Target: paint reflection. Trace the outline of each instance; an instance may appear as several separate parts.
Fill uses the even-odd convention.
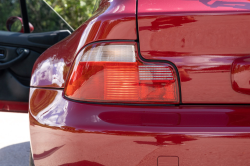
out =
[[[65,125],[66,117],[68,113],[68,101],[63,99],[62,96],[62,91],[58,90],[53,90],[37,89],[31,88],[30,96],[30,114],[40,123],[44,125],[60,127]]]
[[[148,56],[150,53],[150,56],[161,56],[163,55],[168,58],[169,61],[175,62],[175,63],[178,67],[178,71],[180,67],[186,71],[207,71],[207,72],[211,70],[211,72],[220,72],[229,71],[231,67],[232,61],[238,57],[240,56],[236,55],[227,56],[223,55],[199,55],[201,56],[192,55],[188,53],[176,53],[172,55],[168,55],[171,53],[167,52],[161,52],[161,54],[154,54],[154,52],[147,52]]]
[[[243,57],[236,59],[233,63],[231,71],[231,77],[232,85],[233,89],[237,92],[246,94],[250,94],[250,56],[247,56]]]
[[[99,164],[99,163],[86,160],[81,161],[72,163],[68,163],[60,165],[61,166],[103,166],[105,165]]]
[[[199,0],[199,2],[200,2],[207,6],[212,8],[225,7],[229,7],[239,9],[248,9],[249,11],[250,7],[250,3],[248,2],[239,2],[225,1],[219,0],[221,1],[207,0]]]
[[[173,135],[158,135],[155,137],[154,137],[156,140],[156,142],[144,141],[134,141],[135,143],[140,144],[152,145],[156,146],[169,145],[184,145],[184,142],[198,140],[192,136],[188,135],[175,134]]]
[[[44,153],[38,154],[33,154],[34,160],[38,160],[43,159],[51,155],[64,146],[64,145],[56,147],[55,147],[49,150],[42,152]]]
[[[181,16],[169,17],[159,16],[153,21],[152,21],[150,26],[143,26],[139,27],[140,32],[141,31],[144,30],[157,31],[163,29],[165,29],[173,27],[183,26],[185,24],[194,22],[198,21],[192,16]],[[151,17],[144,17],[140,19],[146,19]],[[182,42],[185,42],[185,38],[184,41]]]
[[[36,69],[32,75],[31,81],[31,85],[34,86],[42,86],[49,85],[53,84],[53,85],[61,87],[64,84],[63,71],[64,73],[65,63],[63,59],[57,59],[55,54],[54,56],[47,59],[38,64]]]

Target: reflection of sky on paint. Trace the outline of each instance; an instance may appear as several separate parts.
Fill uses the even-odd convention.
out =
[[[63,99],[62,96],[62,91],[58,91],[58,94],[51,104],[46,107],[47,108],[38,113],[37,117],[37,121],[43,124],[45,124],[51,126],[56,126],[58,127],[65,126],[66,117],[68,112],[68,101]]]
[[[32,114],[32,112],[31,110],[30,112],[32,115],[39,123],[50,126],[55,126],[57,127],[66,126],[66,118],[68,114],[68,111],[70,111],[69,107],[69,102],[62,97],[63,93],[62,95],[63,91],[62,90],[58,90],[53,92],[57,92],[57,94],[55,98],[51,104],[50,104],[45,108],[39,112],[36,116]],[[88,118],[84,118],[83,117],[82,122],[90,123],[88,122],[97,123],[102,122],[102,120],[98,117],[99,116],[94,114],[87,117]],[[30,88],[30,99],[36,89],[34,88]]]
[[[119,13],[125,10],[125,5],[121,4],[121,5],[116,6],[113,8],[112,8],[110,12],[115,13]]]
[[[176,65],[179,65],[187,67],[196,67],[197,71],[199,69],[211,68],[212,67],[226,66],[231,65],[234,58],[235,60],[236,56],[228,56],[210,55],[202,55],[200,56],[192,56],[174,57],[168,57],[168,58],[171,62],[171,58],[174,61]]]
[[[68,113],[68,101],[66,100],[62,97],[62,92],[64,91],[54,91],[58,93],[57,94],[55,98],[51,104],[50,104],[36,115],[37,116],[32,115],[38,122],[45,125],[54,126],[58,127],[65,126],[66,117]],[[30,91],[30,96],[32,96],[35,90],[35,88],[31,88]],[[33,113],[31,112],[30,112],[31,114]]]
[[[32,86],[45,85],[55,84],[60,86],[64,83],[63,74],[62,75],[64,68],[65,64],[63,59],[54,59],[54,57],[51,57],[40,63],[32,76],[31,80],[31,84]]]
[[[63,76],[63,72],[65,64],[63,59],[56,59],[56,55],[53,56],[40,63],[32,76],[31,81],[31,86],[46,85],[57,84],[60,88],[64,82]],[[79,44],[76,52],[78,52],[82,47],[85,43],[89,34],[89,33],[97,19],[98,18],[95,18],[89,23],[83,33]]]

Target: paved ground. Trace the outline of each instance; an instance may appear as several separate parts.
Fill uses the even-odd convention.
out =
[[[0,112],[0,166],[28,166],[29,164],[30,142],[29,130],[28,121],[28,114],[22,113],[16,113]]]

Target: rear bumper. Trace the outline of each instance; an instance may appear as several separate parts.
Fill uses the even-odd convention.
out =
[[[127,166],[138,165],[155,165],[164,157],[176,159],[180,161],[172,165],[189,166],[204,166],[219,165],[223,166],[250,165],[250,106],[235,106],[231,105],[219,106],[152,106],[104,105],[98,104],[80,103],[68,100],[63,97],[62,90],[53,90],[47,89],[31,88],[30,93],[30,124],[31,142],[35,165],[92,165],[96,166],[101,165],[123,165]]]

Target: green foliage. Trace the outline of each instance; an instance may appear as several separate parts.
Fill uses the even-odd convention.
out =
[[[21,17],[21,13],[19,5],[19,0],[0,0],[0,30],[7,31],[6,24],[7,19],[12,16],[17,16]]]
[[[74,29],[78,28],[82,24],[92,15],[93,7],[94,9],[95,0],[26,0],[29,21],[34,27],[34,32],[43,32],[59,30],[65,29],[72,30],[51,8],[51,7]],[[0,30],[7,31],[6,24],[7,19],[12,16],[17,16],[21,17],[21,13],[19,4],[19,0],[0,0]]]
[[[11,27],[11,31],[14,32],[18,32],[22,29],[22,25],[21,21],[18,20],[14,22]]]
[[[92,14],[92,13],[94,6],[95,0],[45,0],[54,10],[64,18],[69,25],[75,29],[77,28],[89,18]]]
[[[42,0],[26,0],[28,16],[29,17],[29,21],[34,27],[34,32],[45,32],[59,30],[67,29],[70,30],[70,29],[56,13],[51,9],[49,5]]]

